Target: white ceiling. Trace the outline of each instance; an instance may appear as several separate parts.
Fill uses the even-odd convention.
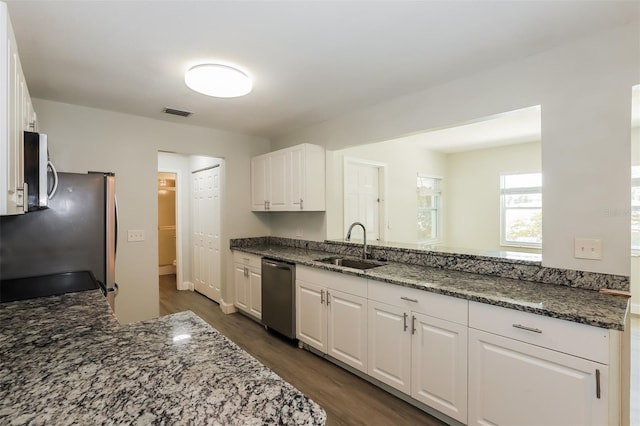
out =
[[[271,138],[361,108],[547,50],[581,37],[638,19],[639,9],[636,1],[496,1],[295,1],[45,1],[7,0],[27,82],[32,96],[165,120],[217,128]],[[194,93],[183,84],[183,72],[197,62],[215,60],[239,65],[254,77],[254,91],[243,98],[217,99]],[[173,117],[160,113],[165,106],[194,112],[190,118]]]
[[[541,109],[539,105],[479,119],[471,123],[462,123],[455,126],[442,129],[437,129],[396,139],[404,143],[416,144],[431,150],[449,153],[537,141],[541,141]]]

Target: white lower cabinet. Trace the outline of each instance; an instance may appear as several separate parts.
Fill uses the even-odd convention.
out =
[[[332,272],[299,266],[296,284],[296,315],[298,339],[312,347],[365,373],[369,376],[464,424],[473,425],[551,425],[555,426],[616,425],[625,423],[621,414],[620,359],[620,332],[510,309]]]
[[[234,253],[234,284],[235,294],[234,305],[239,309],[257,319],[261,319],[262,311],[261,257],[244,253]]]
[[[411,335],[407,325],[409,320],[407,312],[404,308],[369,300],[368,354],[369,358],[368,374],[384,383],[410,395],[411,387]]]
[[[413,312],[412,317],[415,322],[415,333],[412,340],[412,377],[411,396],[417,400],[461,422],[466,422],[467,418],[467,338],[468,330],[467,326]]]
[[[470,374],[469,425],[575,425],[608,425],[607,399],[608,367],[591,361],[484,332],[470,329],[469,370]]]
[[[296,284],[296,325],[297,339],[322,352],[327,354],[327,312],[325,299],[326,295],[326,288],[297,279]]]
[[[296,330],[298,339],[319,351],[323,352],[344,363],[363,372],[367,372],[367,299],[361,295],[344,292],[350,290],[354,293],[366,294],[366,280],[358,278],[298,266],[296,272]],[[336,291],[335,287],[342,287]]]
[[[398,303],[393,305],[377,301],[369,300],[369,365],[368,374],[384,383],[397,389],[417,400],[463,423],[467,422],[467,325],[434,317],[412,310],[421,306],[433,304],[453,304],[451,312],[455,314],[461,310],[466,311],[467,301],[423,292],[417,293],[413,290],[381,283],[369,282],[369,297],[377,297]],[[466,315],[462,315],[461,321],[466,321]]]
[[[469,425],[598,425],[618,424],[617,420],[609,418],[609,365],[586,358],[601,358],[609,345],[608,331],[587,326],[497,307],[472,303],[470,307],[470,327],[484,325],[490,332],[469,328]],[[502,329],[507,336],[494,334]]]

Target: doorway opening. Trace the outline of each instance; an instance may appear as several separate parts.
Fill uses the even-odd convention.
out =
[[[169,283],[179,290],[194,290],[219,303],[222,301],[222,254],[221,249],[222,209],[221,205],[225,165],[224,159],[213,157],[165,152],[158,152],[158,248],[159,282],[165,284]],[[172,236],[174,241],[175,253],[163,251],[163,244],[171,241]],[[173,218],[162,210],[169,204],[173,194]],[[171,218],[176,222],[172,229]],[[161,275],[164,273],[176,275]]]
[[[177,259],[176,196],[176,173],[158,172],[158,261],[159,275],[175,275],[177,271]]]

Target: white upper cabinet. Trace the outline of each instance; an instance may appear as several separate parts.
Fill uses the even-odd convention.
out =
[[[302,144],[252,158],[251,167],[251,207],[253,211],[325,211],[325,155],[324,148],[316,145]]]
[[[27,195],[24,180],[24,160],[23,149],[24,139],[23,130],[33,131],[37,130],[36,115],[33,108],[24,76],[22,70],[16,42],[11,25],[6,4],[0,2],[0,215],[9,215],[25,213],[27,209]]]

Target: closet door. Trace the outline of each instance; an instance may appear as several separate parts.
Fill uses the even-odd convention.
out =
[[[193,185],[192,189],[193,211],[192,231],[193,239],[193,273],[195,290],[215,301],[220,302],[221,294],[220,253],[220,167],[209,169],[193,173]]]

